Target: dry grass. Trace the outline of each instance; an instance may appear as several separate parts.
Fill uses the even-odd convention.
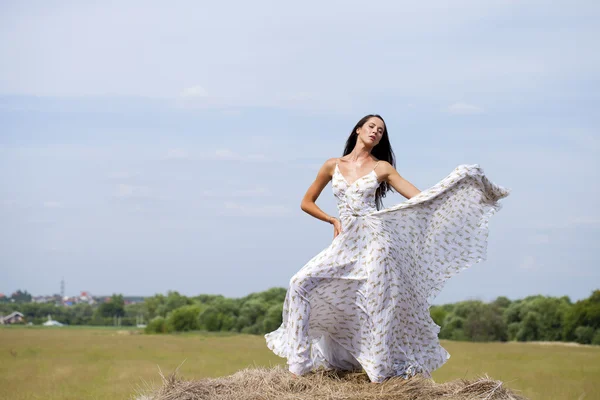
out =
[[[162,388],[152,393],[139,394],[135,400],[265,400],[269,399],[288,400],[316,399],[341,400],[432,400],[436,399],[457,400],[521,400],[526,398],[503,386],[503,382],[492,379],[486,375],[473,380],[460,379],[445,383],[437,384],[432,380],[418,375],[407,380],[399,377],[391,378],[380,384],[372,384],[365,373],[326,371],[322,370],[300,377],[294,377],[283,365],[271,368],[259,367],[243,369],[230,376],[189,381],[178,379],[176,371],[167,377],[162,376],[163,380]]]
[[[161,335],[145,335],[136,330],[82,327],[47,328],[38,327],[0,327],[0,399],[22,400],[109,399],[114,400],[131,399],[133,393],[156,393],[163,385],[158,368],[168,374],[180,367],[177,374],[191,381],[195,381],[228,376],[246,368],[285,366],[286,360],[277,356],[266,347],[263,337],[255,335],[200,333]],[[567,345],[560,343],[473,343],[442,340],[442,345],[453,355],[443,367],[432,372],[435,382],[457,382],[462,378],[474,383],[483,374],[503,382],[502,387],[512,389],[532,400],[600,400],[600,346]],[[374,388],[383,386],[371,384]]]

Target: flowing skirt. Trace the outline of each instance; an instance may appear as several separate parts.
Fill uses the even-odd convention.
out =
[[[342,216],[342,231],[331,244],[314,257],[291,278],[283,307],[283,322],[278,329],[265,335],[267,346],[276,354],[287,359],[290,371],[301,375],[318,368],[348,370],[364,370],[372,382],[380,382],[392,376],[409,377],[419,373],[427,377],[449,359],[450,355],[438,342],[440,327],[430,318],[429,307],[448,279],[474,264],[486,259],[489,218],[503,206],[497,201],[509,195],[510,190],[492,183],[478,164],[457,166],[454,171],[436,185],[401,203],[381,210]]]

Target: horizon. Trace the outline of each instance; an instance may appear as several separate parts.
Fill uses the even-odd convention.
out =
[[[110,294],[99,294],[101,295],[92,294],[87,291],[81,291],[80,293],[86,292],[93,298],[109,298],[115,295],[121,295],[125,298],[146,298],[158,295],[166,295],[170,292],[177,292],[181,295],[192,298],[204,295],[221,296],[227,298],[238,299],[246,297],[254,293],[259,293],[274,288],[286,288],[284,287],[272,287],[259,291],[251,292],[244,295],[235,297],[212,293],[200,293],[191,295],[179,292],[176,290],[168,290],[164,292],[156,293],[150,295],[128,294],[119,292],[119,293],[114,292]],[[557,298],[568,297],[571,301],[573,303],[589,298],[595,290],[600,290],[600,287],[592,290],[587,296],[575,299],[567,295],[545,295],[540,293],[527,295],[517,298],[511,298],[507,296],[500,295],[493,299],[487,301],[479,298],[471,298],[459,299],[454,301],[442,303],[435,302],[430,305],[435,306],[439,306],[445,304],[468,301],[481,301],[484,303],[490,303],[494,301],[499,297],[507,297],[511,302],[524,299],[530,297],[540,296]],[[11,296],[18,290],[24,290],[32,296],[32,298],[37,297],[46,296],[44,297],[60,296],[60,293],[48,294],[35,294],[31,293],[25,289],[18,289],[12,292]],[[77,297],[79,295],[71,295],[65,294],[65,298]],[[8,298],[5,293],[0,293],[0,295],[4,295]]]

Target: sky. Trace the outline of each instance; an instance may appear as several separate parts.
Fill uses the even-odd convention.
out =
[[[133,1],[2,1],[0,9],[0,293],[10,294],[20,288],[36,295],[60,293],[60,279],[65,278],[65,295],[118,293],[147,296],[174,290],[186,295],[215,294],[236,298],[273,287],[287,287],[290,277],[333,240],[333,227],[300,210],[300,201],[326,159],[341,156],[347,136],[361,116],[374,112],[384,117],[400,174],[422,191],[438,183],[460,164],[479,164],[491,181],[512,190],[490,221],[487,258],[449,280],[433,304],[475,299],[489,302],[502,295],[514,300],[532,295],[567,296],[576,302],[600,287],[600,213],[598,209],[600,158],[600,4],[596,1],[457,0],[453,1],[342,1],[167,2]],[[329,183],[316,203],[331,216],[338,213]],[[388,193],[383,202],[387,207],[407,199],[396,193]]]

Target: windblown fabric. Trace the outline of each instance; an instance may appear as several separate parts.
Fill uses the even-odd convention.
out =
[[[430,318],[429,307],[448,279],[464,269],[486,259],[489,218],[502,207],[498,200],[509,195],[510,190],[492,183],[478,164],[458,166],[436,185],[397,205],[380,210],[375,209],[375,192],[380,184],[375,170],[349,184],[336,165],[331,187],[337,202],[342,231],[328,246],[304,265],[290,280],[283,308],[283,322],[278,329],[265,335],[267,346],[276,354],[287,359],[290,371],[302,375],[317,368],[352,370],[364,370],[372,382],[381,382],[391,376],[409,377],[419,373],[427,377],[446,362],[451,355],[438,342],[440,327]]]

